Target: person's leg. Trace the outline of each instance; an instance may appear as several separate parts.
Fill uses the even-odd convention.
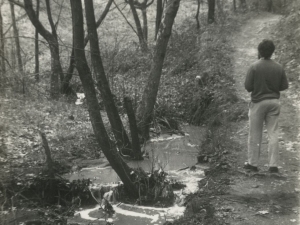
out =
[[[262,135],[263,125],[265,114],[264,106],[263,102],[259,102],[257,103],[252,103],[250,104],[249,113],[249,126],[248,147],[248,163],[252,166],[253,166],[257,167],[259,159],[261,146]]]
[[[270,103],[268,112],[265,120],[268,133],[269,142],[268,146],[269,166],[270,167],[278,167],[279,153],[279,148],[278,139],[279,133],[278,124],[278,120],[280,112],[280,105],[279,100],[275,99],[269,101]]]

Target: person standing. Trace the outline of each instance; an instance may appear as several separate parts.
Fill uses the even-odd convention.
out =
[[[258,171],[258,163],[260,154],[263,129],[263,125],[265,124],[267,129],[269,142],[268,147],[269,173],[278,173],[279,150],[278,137],[279,134],[278,119],[280,112],[280,104],[279,100],[280,96],[280,91],[286,90],[288,87],[288,81],[283,67],[278,63],[271,59],[271,57],[275,49],[274,42],[265,38],[258,46],[258,58],[259,60],[252,64],[248,70],[245,81],[245,89],[249,92],[251,92],[251,101],[249,105],[249,125],[248,148],[248,160],[244,166],[245,169],[253,171]]]

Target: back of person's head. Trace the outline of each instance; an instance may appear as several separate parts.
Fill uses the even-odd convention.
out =
[[[272,55],[275,49],[275,45],[274,45],[273,41],[266,39],[265,39],[258,45],[258,49],[260,57],[267,59],[271,58]]]

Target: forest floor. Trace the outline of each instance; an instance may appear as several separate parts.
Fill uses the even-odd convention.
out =
[[[290,86],[289,90],[282,93],[281,100],[282,105],[280,119],[280,165],[278,174],[270,174],[268,171],[268,159],[267,146],[268,142],[266,130],[264,131],[260,161],[258,173],[244,171],[243,166],[247,159],[248,121],[245,120],[234,124],[229,137],[241,147],[238,151],[228,149],[227,164],[230,169],[226,170],[216,170],[214,175],[210,176],[200,183],[200,191],[196,196],[192,197],[187,208],[186,218],[176,222],[176,224],[191,224],[191,218],[195,218],[195,215],[205,208],[207,218],[203,220],[204,224],[235,224],[252,225],[257,224],[262,225],[273,224],[300,224],[300,206],[299,202],[300,182],[300,157],[299,153],[300,147],[300,132],[299,89],[297,90],[299,83],[299,75],[295,70],[295,66],[291,65],[294,59],[292,49],[282,48],[278,49],[276,54],[273,58],[277,61],[284,64],[290,81]],[[257,45],[261,40],[266,38],[273,39],[276,43],[286,47],[289,43],[283,41],[285,34],[281,33],[286,20],[290,18],[276,14],[261,12],[252,12],[250,17],[237,33],[232,35],[232,41],[235,51],[233,57],[234,76],[237,93],[239,97],[249,103],[249,95],[244,88],[244,81],[246,72],[249,65],[257,59]],[[211,216],[211,221],[209,222],[208,208],[213,210],[215,217]],[[210,207],[198,207],[205,202],[209,202]],[[289,22],[289,29],[293,29]],[[210,198],[210,201],[205,201],[206,198]]]

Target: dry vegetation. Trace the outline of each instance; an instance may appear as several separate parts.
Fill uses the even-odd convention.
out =
[[[227,135],[231,123],[246,119],[247,113],[246,103],[242,101],[236,96],[232,76],[232,55],[231,36],[251,13],[245,15],[238,11],[235,15],[231,11],[231,5],[226,4],[218,9],[216,24],[206,25],[206,14],[201,14],[201,27],[198,31],[193,17],[196,6],[195,1],[183,1],[169,45],[156,105],[153,127],[159,132],[161,127],[172,129],[179,129],[178,124],[185,122],[197,125],[207,125],[209,130],[206,142],[203,144],[201,153],[211,158],[212,168],[207,173],[207,178],[201,182],[200,187],[210,184],[214,184],[212,189],[190,197],[185,216],[173,224],[223,224],[222,219],[214,217],[214,207],[210,202],[210,196],[223,194],[226,190],[227,176],[223,177],[224,173],[230,168],[229,162],[234,160],[227,155],[228,149],[235,149],[239,147],[236,143],[232,143]],[[61,173],[76,167],[73,159],[80,158],[96,159],[102,156],[94,139],[85,105],[74,105],[74,99],[62,98],[55,102],[48,100],[49,52],[46,45],[41,44],[41,53],[40,58],[43,71],[41,75],[42,83],[35,83],[32,64],[33,43],[24,38],[21,45],[26,46],[25,59],[26,76],[22,77],[13,71],[7,74],[5,82],[0,86],[5,89],[1,94],[0,132],[1,136],[0,150],[1,200],[15,195],[19,205],[25,202],[30,209],[30,202],[20,196],[25,186],[38,181],[39,173],[44,166],[45,158],[44,151],[38,133],[39,129],[45,132],[52,150],[53,158]],[[133,33],[114,9],[99,30],[102,55],[112,90],[116,97],[121,115],[123,113],[122,100],[125,93],[132,96],[136,107],[141,97],[142,90],[150,68],[151,53],[144,55],[136,49],[136,39]],[[287,13],[280,25],[278,35],[284,30],[285,36],[280,38],[280,48],[289,50],[292,55],[282,55],[282,61],[291,72],[299,69],[299,41],[300,32],[298,26],[299,19],[296,9],[292,10],[288,8]],[[68,64],[71,36],[70,15],[64,14],[61,18],[58,35],[64,38],[60,39],[63,65],[66,69]],[[20,36],[29,36],[33,29],[26,19],[21,19]],[[68,213],[73,198],[63,200],[70,201],[65,212],[53,209],[55,219]],[[82,91],[79,79],[75,76],[72,82],[73,87],[78,93]],[[11,210],[15,205],[7,201],[1,210]],[[299,80],[298,74],[294,73],[291,81]],[[103,117],[109,131],[109,124],[103,111]],[[85,189],[87,184],[77,183],[78,187]],[[150,21],[150,34],[153,33],[153,21]],[[24,83],[25,85],[25,94],[20,94]],[[151,19],[154,7],[148,12]],[[103,6],[99,4],[96,10],[100,11]],[[201,76],[200,80],[195,80],[196,76]],[[46,21],[45,13],[41,20]],[[40,201],[40,207],[46,202]],[[46,219],[50,214],[44,214]],[[23,15],[20,10],[18,16]],[[11,188],[11,192],[4,191]],[[123,120],[127,123],[124,115]]]

